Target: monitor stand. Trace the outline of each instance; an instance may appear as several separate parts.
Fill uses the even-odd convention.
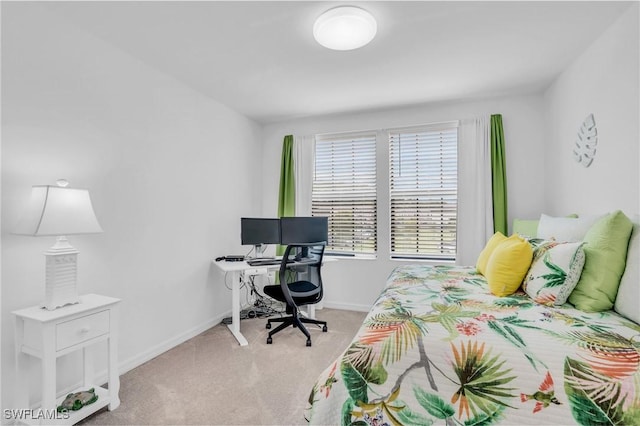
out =
[[[255,244],[254,247],[253,251],[253,255],[247,256],[247,259],[251,259],[255,260],[260,259],[274,259],[274,257],[263,257],[264,251],[266,250],[267,246],[266,244]]]

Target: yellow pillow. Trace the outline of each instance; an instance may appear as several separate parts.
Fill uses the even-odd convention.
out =
[[[476,268],[479,273],[484,275],[485,273],[487,264],[491,255],[497,246],[503,241],[508,238],[500,232],[496,232],[489,240],[486,244],[484,248],[479,255],[478,260],[477,258]]]
[[[533,251],[530,244],[527,241],[516,234],[500,242],[494,250],[490,257],[486,267],[485,277],[487,280],[490,291],[494,294],[501,297],[510,295],[516,291],[520,286],[532,262]]]

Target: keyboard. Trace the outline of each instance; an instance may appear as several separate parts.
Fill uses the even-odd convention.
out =
[[[280,265],[281,263],[281,259],[250,259],[246,261],[248,265],[253,266],[263,266]],[[288,258],[287,263],[293,263],[295,259],[289,259]]]

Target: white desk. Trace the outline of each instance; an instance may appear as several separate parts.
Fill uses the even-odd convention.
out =
[[[249,345],[246,339],[240,332],[240,312],[242,308],[240,298],[241,274],[250,274],[259,270],[267,269],[269,271],[278,270],[281,266],[278,264],[274,265],[252,266],[248,264],[244,261],[240,262],[229,262],[222,260],[217,262],[213,260],[213,264],[225,273],[231,275],[232,285],[232,323],[227,325],[229,329],[241,346]]]
[[[227,325],[229,329],[241,346],[249,345],[246,339],[240,332],[240,312],[242,308],[240,298],[241,277],[242,273],[252,275],[250,274],[260,275],[262,270],[275,271],[280,268],[280,264],[272,265],[251,266],[245,262],[228,262],[223,260],[221,261],[212,261],[212,263],[225,273],[230,274],[232,282],[232,323]],[[308,314],[312,319],[314,316],[314,305],[307,305],[308,309]],[[331,258],[323,257],[323,263],[336,260],[335,258]]]

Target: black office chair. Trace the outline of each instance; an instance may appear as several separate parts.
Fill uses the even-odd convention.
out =
[[[290,325],[299,328],[307,337],[306,346],[311,346],[311,337],[303,323],[315,324],[322,327],[323,332],[327,332],[327,322],[308,318],[300,315],[299,308],[301,306],[318,303],[323,298],[323,288],[321,274],[321,268],[325,246],[325,241],[306,244],[294,244],[288,245],[283,256],[279,272],[279,284],[264,286],[264,293],[277,300],[286,303],[286,313],[291,315],[285,317],[268,319],[266,328],[270,329],[273,322],[283,323],[268,333],[267,344],[272,344],[272,336]]]

